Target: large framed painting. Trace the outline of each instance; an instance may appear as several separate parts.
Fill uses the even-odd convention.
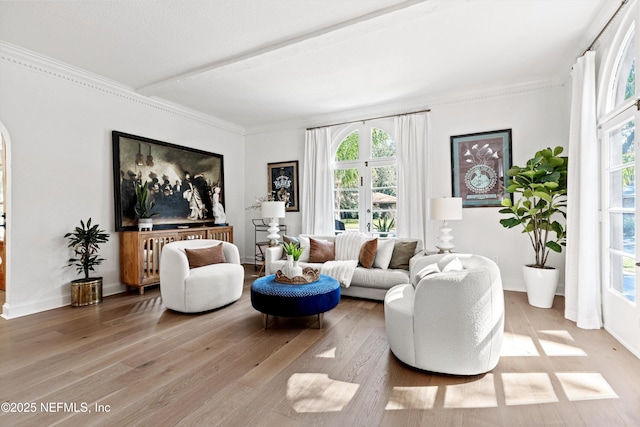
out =
[[[463,207],[500,207],[503,199],[508,197],[513,198],[511,193],[506,192],[506,184],[509,178],[505,176],[512,163],[512,134],[511,129],[451,136],[452,188],[452,197],[462,197]]]
[[[224,168],[222,155],[176,145],[139,136],[112,131],[115,216],[115,227],[116,231],[137,230],[136,198],[135,185],[147,186],[149,202],[154,201],[153,216],[154,229],[184,228],[207,225],[212,226],[216,224],[216,218],[224,217]]]
[[[299,212],[298,161],[288,161],[290,162],[268,163],[269,193],[273,200],[285,202],[286,212]]]

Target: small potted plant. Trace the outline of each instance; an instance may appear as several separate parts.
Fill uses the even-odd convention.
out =
[[[376,228],[376,230],[380,232],[380,237],[387,237],[388,233],[394,228],[395,224],[395,219],[386,216],[382,216],[378,218],[374,224]]]
[[[84,278],[73,280],[71,283],[71,306],[79,306],[97,304],[102,301],[102,277],[89,277],[89,271],[95,271],[94,267],[99,265],[105,260],[98,255],[99,245],[108,242],[110,236],[96,224],[92,226],[92,221],[90,217],[85,224],[81,219],[80,223],[80,227],[76,227],[73,232],[66,233],[64,237],[68,239],[68,247],[73,249],[75,257],[69,258],[68,262],[68,266],[75,266],[78,273],[84,274]]]
[[[283,245],[283,250],[287,257],[287,262],[283,268],[282,273],[287,277],[291,278],[302,275],[302,268],[298,266],[299,259],[303,252],[303,248],[300,247],[298,243],[290,242],[284,242]]]
[[[152,217],[157,215],[157,212],[152,212],[155,206],[155,200],[149,200],[148,189],[148,184],[146,180],[143,184],[136,183],[135,187],[136,199],[135,212],[138,217],[138,230],[151,230],[153,227]]]
[[[510,193],[517,193],[521,196],[513,203],[510,198],[503,199],[501,203],[503,207],[499,212],[509,216],[499,221],[504,228],[522,227],[522,233],[527,233],[534,251],[535,263],[523,266],[524,279],[530,304],[537,307],[548,308],[552,306],[560,272],[555,268],[547,265],[548,254],[552,251],[560,253],[566,241],[566,231],[563,225],[555,219],[560,216],[566,217],[567,173],[568,158],[559,156],[563,152],[563,148],[558,146],[553,149],[549,148],[536,152],[533,158],[528,161],[524,167],[514,166],[508,170],[509,181],[506,191]]]

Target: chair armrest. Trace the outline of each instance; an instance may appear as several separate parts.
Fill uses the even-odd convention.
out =
[[[276,245],[278,246],[271,246],[266,248],[264,252],[265,256],[265,261],[267,265],[273,262],[281,259],[283,255],[283,249],[281,245]]]
[[[228,242],[223,241],[223,252],[227,263],[237,264],[241,264],[240,259],[239,251],[236,245]]]

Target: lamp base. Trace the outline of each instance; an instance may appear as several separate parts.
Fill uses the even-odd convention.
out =
[[[438,242],[434,245],[439,249],[439,253],[451,253],[455,245],[450,241],[454,238],[450,233],[452,229],[448,225],[446,221],[444,221],[443,225],[439,228],[440,234],[438,237]]]
[[[271,222],[269,224],[269,228],[266,230],[270,233],[266,236],[269,239],[270,243],[270,245],[274,246],[279,239],[280,239],[280,235],[278,234],[279,230],[279,225],[275,218],[271,218]]]

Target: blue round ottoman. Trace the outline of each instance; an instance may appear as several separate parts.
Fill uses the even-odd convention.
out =
[[[340,300],[340,285],[338,281],[330,276],[320,275],[320,279],[313,283],[297,285],[279,283],[275,281],[275,274],[256,279],[251,286],[251,302],[253,307],[262,313],[264,326],[267,329],[268,315],[286,317],[297,317],[318,315],[319,328],[322,327],[323,314],[336,306]]]

